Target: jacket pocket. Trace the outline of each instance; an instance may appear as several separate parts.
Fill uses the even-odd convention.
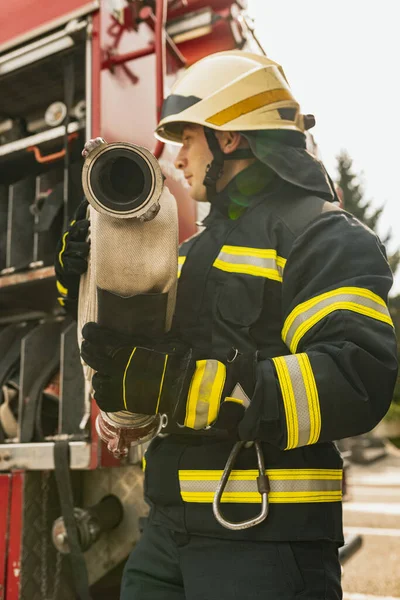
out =
[[[224,321],[242,327],[249,327],[257,321],[260,316],[263,305],[265,283],[262,278],[247,276],[241,276],[231,275],[229,280],[221,289],[217,301],[217,315]]]

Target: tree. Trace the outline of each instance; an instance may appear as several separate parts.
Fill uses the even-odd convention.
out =
[[[376,232],[379,221],[384,209],[384,205],[376,209],[372,209],[371,201],[365,200],[363,185],[360,176],[354,173],[353,168],[353,161],[346,151],[342,151],[337,158],[337,162],[338,178],[336,182],[340,189],[342,197],[343,207],[361,221]],[[394,274],[400,262],[400,248],[393,253],[388,255],[388,261]],[[384,244],[388,244],[392,237],[391,230],[382,240]]]

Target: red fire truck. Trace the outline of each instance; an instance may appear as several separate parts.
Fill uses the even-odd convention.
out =
[[[118,570],[140,535],[140,518],[147,514],[142,492],[141,447],[132,448],[127,460],[117,462],[100,443],[94,425],[97,412],[85,389],[76,334],[76,323],[59,313],[53,265],[55,245],[65,224],[82,197],[81,179],[83,142],[100,135],[110,142],[123,140],[150,148],[159,160],[168,184],[178,203],[181,240],[196,232],[197,212],[173,166],[174,149],[155,142],[153,132],[165,94],[181,70],[209,53],[241,47],[262,53],[246,14],[243,0],[23,0],[2,1],[0,9],[0,600],[67,600],[78,597],[75,578],[84,563],[93,598],[117,597]]]

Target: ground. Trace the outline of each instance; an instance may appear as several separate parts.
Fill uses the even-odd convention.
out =
[[[349,474],[349,484],[350,500],[344,504],[344,516],[345,534],[350,535],[360,533],[363,538],[362,548],[345,564],[343,580],[344,600],[400,600],[400,450],[390,446],[388,456],[371,464],[365,465],[352,465]]]

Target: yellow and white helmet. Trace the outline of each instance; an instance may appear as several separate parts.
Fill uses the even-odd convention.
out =
[[[279,64],[263,56],[239,50],[234,50],[212,54],[202,59],[189,68],[186,72],[175,84],[163,105],[162,116],[155,133],[156,137],[164,142],[181,143],[182,123],[197,124],[218,131],[287,130],[303,133],[306,129],[299,105],[291,91],[282,68]]]

